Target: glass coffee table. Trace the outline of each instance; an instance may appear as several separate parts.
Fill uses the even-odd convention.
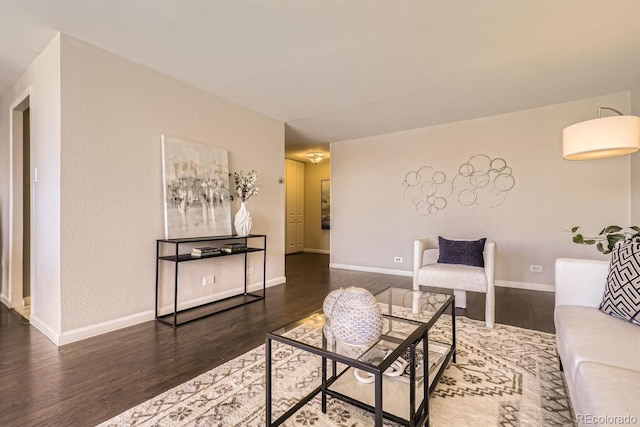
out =
[[[383,417],[407,426],[429,425],[429,398],[423,398],[434,390],[441,375],[451,361],[455,362],[455,296],[390,287],[375,295],[383,315],[383,329],[380,338],[371,346],[349,346],[326,337],[321,331],[326,318],[320,310],[303,319],[266,335],[266,426],[279,426],[316,396],[321,394],[321,408],[323,413],[327,413],[327,395],[374,413],[375,426],[382,426]],[[272,422],[273,382],[272,345],[274,341],[308,352],[321,357],[321,384],[301,397],[298,402]],[[436,335],[432,329],[446,310],[451,312],[450,328],[444,334],[442,327]],[[401,375],[389,376],[397,365],[393,363],[400,359],[407,361]],[[332,363],[328,373],[328,361]],[[298,331],[312,331],[302,334]]]

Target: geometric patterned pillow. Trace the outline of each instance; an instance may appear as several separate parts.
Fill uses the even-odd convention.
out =
[[[630,322],[635,324],[640,325],[640,242],[629,240],[616,244],[612,252],[611,263],[603,298],[599,308],[603,312]]]

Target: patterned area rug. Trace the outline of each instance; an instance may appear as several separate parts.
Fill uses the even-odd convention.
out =
[[[457,346],[457,362],[446,369],[430,399],[430,426],[574,426],[571,409],[562,373],[558,369],[554,335],[499,324],[492,330],[484,327],[484,323],[457,316],[456,320]],[[265,356],[264,345],[253,350],[125,412],[100,426],[265,426]],[[297,397],[320,384],[320,357],[273,342],[273,368],[274,419],[296,403]],[[337,426],[352,427],[373,425],[373,415],[341,401],[329,398],[327,414],[322,414],[320,407],[320,398],[316,397],[287,421],[285,426]],[[443,316],[430,335],[446,335],[450,328],[450,316]],[[317,334],[322,332],[317,328],[296,328],[294,334]],[[392,422],[385,420],[385,426],[397,426]]]

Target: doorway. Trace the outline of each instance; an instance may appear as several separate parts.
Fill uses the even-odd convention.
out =
[[[32,200],[33,190],[31,172],[31,121],[29,95],[24,95],[11,110],[10,181],[10,193],[9,266],[9,306],[29,321],[32,303],[31,299],[33,286],[32,279]]]

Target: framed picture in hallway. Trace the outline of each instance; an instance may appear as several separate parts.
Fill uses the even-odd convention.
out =
[[[162,153],[165,239],[208,236],[232,235],[229,187],[228,150],[210,145],[190,141],[162,134]]]
[[[330,180],[329,179],[325,180],[321,180],[321,229],[326,230],[330,229]]]

